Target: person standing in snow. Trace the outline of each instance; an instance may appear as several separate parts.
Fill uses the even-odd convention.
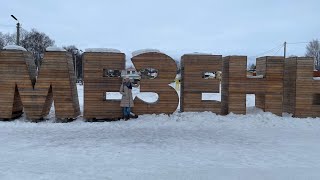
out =
[[[128,120],[131,116],[131,108],[135,106],[134,105],[132,93],[132,87],[138,87],[140,84],[139,80],[137,84],[135,84],[131,83],[128,75],[127,74],[124,78],[123,82],[120,88],[120,92],[122,95],[122,97],[120,105],[123,109],[123,115],[125,120]],[[135,117],[137,116],[132,116]]]

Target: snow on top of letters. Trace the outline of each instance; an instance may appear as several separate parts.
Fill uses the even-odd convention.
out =
[[[46,50],[47,51],[61,51],[65,52],[67,51],[63,48],[55,46],[49,46],[51,47],[47,47]]]
[[[24,47],[15,45],[8,45],[2,48],[5,50],[16,50],[23,51],[27,51]]]
[[[133,52],[132,53],[133,58],[134,57],[140,55],[140,54],[149,53],[155,52],[156,53],[162,53],[158,50],[156,49],[140,49],[142,50],[137,50]]]
[[[121,53],[121,51],[117,49],[109,48],[88,48],[84,50],[86,51],[84,52],[98,52],[113,53]]]

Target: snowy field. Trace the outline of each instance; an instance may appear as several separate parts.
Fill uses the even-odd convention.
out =
[[[248,107],[248,115],[236,115],[220,116],[209,112],[199,113],[175,113],[171,116],[161,115],[144,115],[135,120],[97,123],[85,123],[80,116],[76,121],[64,124],[54,123],[54,112],[50,113],[49,120],[41,123],[33,123],[25,122],[24,117],[11,122],[0,122],[0,179],[84,179],[185,179],[250,179],[254,180],[261,179],[320,179],[320,118],[314,119],[310,118],[304,119],[293,118],[287,114],[283,117],[279,117],[252,107]],[[83,86],[78,86],[81,107],[83,104]],[[247,99],[248,106],[254,106],[254,97],[249,95]],[[139,97],[152,101],[152,95],[143,94]],[[206,95],[206,99],[219,99],[219,95]]]

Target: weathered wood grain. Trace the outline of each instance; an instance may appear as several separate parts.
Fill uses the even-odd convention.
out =
[[[80,113],[77,91],[75,80],[71,54],[64,52],[46,52],[40,69],[36,78],[37,71],[31,53],[22,51],[10,50],[4,50],[0,52],[0,66],[2,67],[0,70],[0,100],[5,103],[0,103],[0,115],[2,119],[9,118],[15,118],[24,108],[27,118],[33,121],[38,121],[48,115],[54,99],[56,119],[67,119],[76,118]]]
[[[181,63],[181,79],[180,112],[186,112],[195,111],[193,112],[209,111],[220,114],[221,108],[221,103],[218,101],[214,101],[202,100],[202,93],[219,93],[220,87],[220,83],[219,79],[207,79],[203,78],[204,73],[209,72],[216,72],[222,70],[222,55],[203,55],[191,54],[187,54],[182,56]]]
[[[119,92],[122,81],[121,77],[108,77],[104,76],[104,69],[121,70],[125,69],[125,54],[121,53],[101,52],[86,52],[83,54],[84,72],[84,117],[88,120],[109,120],[118,119],[122,117],[122,110],[120,106],[120,100],[106,100],[106,92]]]
[[[154,79],[141,79],[140,86],[140,92],[152,92],[157,93],[159,97],[156,103],[148,103],[144,101],[137,97],[135,98],[133,112],[139,115],[144,114],[172,114],[177,108],[179,102],[179,98],[177,93],[175,89],[168,85],[173,82],[176,76],[177,66],[174,60],[170,57],[162,53],[153,52],[144,53],[133,57],[132,62],[137,70],[138,71],[148,68],[153,68],[158,70],[158,76]]]
[[[279,56],[269,56],[265,57],[257,58],[257,76],[263,75],[263,78],[247,78],[246,74],[247,60],[246,56],[229,56],[223,58],[222,91],[222,105],[221,114],[227,114],[231,112],[238,114],[246,114],[246,94],[256,94],[256,106],[264,110],[281,116],[282,114],[283,83],[284,58]]]

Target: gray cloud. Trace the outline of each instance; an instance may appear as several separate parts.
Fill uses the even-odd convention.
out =
[[[15,32],[15,21],[10,17],[11,13],[18,17],[24,29],[35,28],[48,34],[55,40],[58,46],[73,44],[83,49],[91,47],[108,47],[117,48],[127,53],[142,48],[157,48],[173,56],[178,57],[184,53],[198,51],[226,55],[232,55],[237,54],[253,56],[279,45],[285,41],[292,42],[308,41],[314,38],[320,38],[320,23],[316,22],[320,14],[319,7],[320,1],[316,0],[285,0],[281,1],[275,0],[264,1],[260,0],[249,0],[237,1],[226,0],[222,1],[204,0],[193,1],[185,0],[139,0],[131,1],[119,0],[107,1],[99,0],[86,1],[82,0],[74,1],[57,0],[53,1],[24,0],[10,0],[0,6],[0,27],[2,32]],[[288,45],[288,54],[303,55],[306,44]]]

